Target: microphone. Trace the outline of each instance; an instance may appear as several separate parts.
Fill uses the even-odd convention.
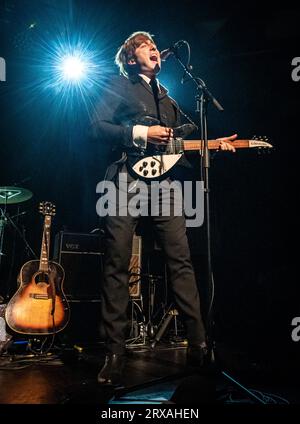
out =
[[[160,57],[162,61],[166,61],[169,57],[170,56],[176,53],[178,48],[182,46],[181,45],[185,43],[185,41],[183,40],[179,40],[179,41],[175,43],[168,48],[160,52]]]

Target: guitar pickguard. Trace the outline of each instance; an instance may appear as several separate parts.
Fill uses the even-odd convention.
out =
[[[163,176],[179,161],[182,156],[182,153],[178,154],[169,154],[149,156],[139,160],[132,166],[132,169],[137,176],[147,179],[158,179]]]

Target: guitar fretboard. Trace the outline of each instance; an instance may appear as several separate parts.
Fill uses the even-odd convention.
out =
[[[183,143],[183,149],[187,151],[191,151],[203,149],[203,142],[200,140],[184,140]],[[236,140],[233,142],[229,142],[227,143],[232,145],[236,148],[249,148],[249,140]],[[219,149],[220,144],[220,140],[208,140],[208,148],[212,150],[216,150]]]
[[[49,267],[49,256],[50,236],[51,216],[45,216],[43,232],[42,242],[40,259],[40,263],[39,270],[43,272],[47,272]]]

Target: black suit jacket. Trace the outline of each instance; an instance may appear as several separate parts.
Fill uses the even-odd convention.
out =
[[[126,161],[127,157],[146,154],[143,150],[135,146],[133,142],[132,133],[133,126],[137,124],[161,125],[174,128],[180,125],[180,112],[177,103],[169,96],[166,88],[160,85],[160,92],[156,101],[151,86],[138,75],[134,75],[127,78],[123,76],[114,76],[104,86],[103,92],[98,104],[97,103],[91,125],[91,137],[108,145],[116,152],[115,159],[119,158],[109,169],[106,178],[111,180],[118,170],[119,166]],[[149,154],[153,154],[154,147],[148,143],[148,148]],[[159,109],[159,115],[157,108],[157,102]]]

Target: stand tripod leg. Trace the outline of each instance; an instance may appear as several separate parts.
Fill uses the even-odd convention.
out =
[[[239,389],[240,389],[248,395],[256,402],[257,402],[261,404],[266,404],[266,402],[255,394],[254,392],[249,389],[248,389],[227,373],[224,371],[222,371],[221,374],[237,387]]]
[[[151,344],[151,348],[155,348],[157,341],[158,343],[165,332],[168,326],[173,318],[176,319],[177,314],[178,316],[178,312],[176,309],[172,309],[173,305],[170,305],[170,306],[163,319],[162,320],[161,325],[154,338],[154,340]]]

